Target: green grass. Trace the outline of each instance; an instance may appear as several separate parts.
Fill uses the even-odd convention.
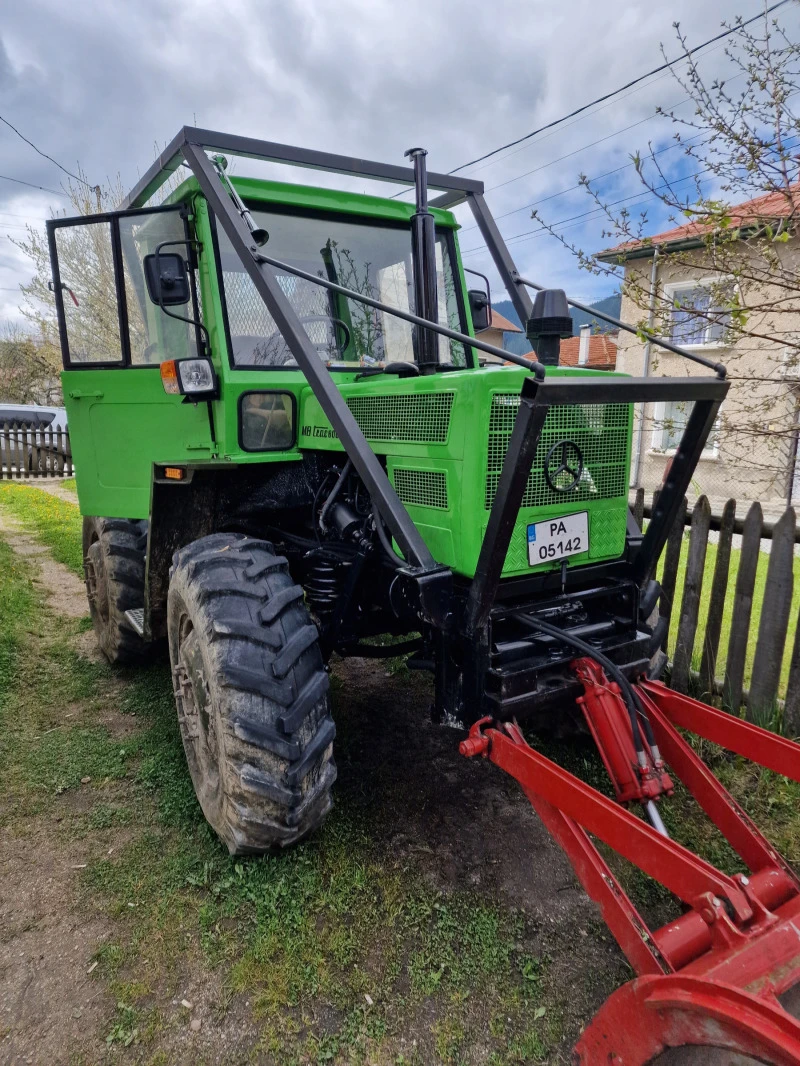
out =
[[[753,604],[745,668],[745,687],[749,686],[752,676],[752,669],[758,635],[758,626],[763,606],[769,553],[760,552],[753,597]],[[723,678],[731,627],[736,580],[741,559],[741,550],[733,549],[731,553],[727,591],[716,671],[717,678]],[[711,589],[718,548],[716,544],[708,543],[705,563],[699,622],[695,642],[692,663],[693,669],[699,669],[706,629],[708,601]],[[779,696],[784,696],[788,677],[790,656],[794,641],[800,607],[800,558],[795,558],[793,566],[794,578],[794,591],[782,671]],[[676,583],[676,595],[672,613],[670,627],[669,650],[671,655],[676,643],[685,578],[689,543],[688,532],[684,534]],[[662,561],[659,573],[664,573]]]
[[[477,1045],[488,1066],[563,1062],[564,1019],[580,982],[558,984],[540,948],[533,919],[467,888],[442,894],[431,887],[423,863],[387,844],[378,807],[354,785],[339,784],[335,813],[314,838],[287,852],[253,860],[229,858],[201,816],[186,768],[166,664],[124,673],[88,661],[74,650],[85,621],[54,620],[14,554],[0,540],[0,773],[4,782],[0,821],[3,831],[23,835],[57,817],[60,841],[78,841],[90,851],[86,869],[77,874],[85,912],[104,915],[112,931],[96,953],[94,977],[110,993],[112,1006],[99,1035],[111,1054],[151,1062],[170,1061],[158,1044],[170,1022],[168,1005],[186,985],[186,975],[214,975],[221,989],[220,1018],[236,1006],[257,1033],[251,1055],[285,1066],[325,1063],[423,1066],[472,1063]],[[734,796],[792,861],[800,862],[800,787],[704,745],[704,754]],[[0,485],[0,503],[39,535],[76,573],[80,572],[80,520],[75,507],[28,486]],[[661,812],[676,837],[728,871],[740,868],[731,851],[680,790]],[[563,745],[552,757],[600,789],[609,790],[598,759],[579,745]],[[667,896],[641,875],[630,871],[622,881],[646,914],[665,908]],[[358,729],[345,698],[334,706],[343,766]],[[706,580],[710,582],[716,548],[710,545]],[[108,722],[109,705],[115,712],[116,730]],[[764,564],[756,593],[763,597]]]
[[[80,840],[91,855],[79,875],[83,908],[105,914],[114,931],[98,950],[94,977],[108,989],[114,1005],[99,1035],[113,1054],[141,1054],[158,1062],[160,1036],[169,1024],[164,1008],[185,986],[187,974],[217,973],[224,994],[220,1012],[236,1002],[259,1034],[253,1053],[283,1063],[465,1063],[479,1040],[492,1066],[556,1061],[566,990],[550,985],[547,962],[530,949],[534,931],[525,916],[473,891],[437,892],[426,880],[424,868],[386,843],[377,811],[368,816],[360,789],[339,789],[335,814],[311,840],[286,852],[254,860],[229,857],[206,824],[195,799],[180,740],[167,665],[120,673],[86,660],[73,647],[85,623],[53,618],[16,558],[0,540],[0,770],[4,783],[0,822],[5,832],[24,835],[58,818],[58,841]],[[76,509],[31,487],[3,486],[0,502],[77,570],[80,523]],[[345,754],[349,724],[346,706],[336,709]],[[109,702],[114,708],[125,735],[107,725]],[[413,1032],[416,1051],[401,1041]]]
[[[60,481],[61,485],[68,491],[73,494],[77,496],[77,490],[76,481],[74,477],[70,478],[65,478]]]
[[[36,529],[38,538],[50,548],[53,558],[67,566],[76,575],[83,577],[82,543],[81,538],[82,520],[77,506],[62,500],[48,493],[30,486],[19,485],[8,481],[0,481],[0,505],[8,512]]]

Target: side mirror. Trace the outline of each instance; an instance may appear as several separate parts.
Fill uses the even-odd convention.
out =
[[[474,332],[478,333],[489,328],[490,322],[490,302],[487,293],[480,290],[469,290],[467,294]]]
[[[186,262],[179,253],[152,253],[145,256],[143,261],[144,271],[149,298],[155,304],[163,306],[187,304],[190,299],[189,281]]]

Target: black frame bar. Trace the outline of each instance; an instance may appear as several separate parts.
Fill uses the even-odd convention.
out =
[[[407,560],[419,572],[448,572],[436,564],[326,368],[318,358],[294,310],[277,281],[278,267],[425,328],[509,359],[509,354],[416,316],[407,314],[289,266],[260,252],[206,154],[207,150],[409,185],[416,183],[413,169],[188,127],[183,128],[125,199],[122,209],[141,208],[185,159],[213,213],[222,224],[236,252],[285,339],[300,368]],[[468,631],[476,634],[488,618],[547,411],[556,404],[651,402],[655,400],[693,399],[695,403],[651,523],[634,560],[635,573],[643,580],[653,569],[727,390],[724,367],[653,336],[654,343],[716,371],[717,379],[628,379],[606,384],[595,378],[567,382],[544,380],[544,368],[517,357],[509,360],[523,365],[534,375],[523,383],[521,401],[470,592],[465,619]],[[536,283],[521,277],[483,197],[482,182],[430,172],[426,185],[444,191],[431,205],[448,208],[466,199],[521,320],[527,323],[534,309],[527,288],[542,289]],[[637,329],[601,314],[602,318],[636,334]],[[572,306],[584,308],[579,302],[567,299]]]
[[[256,259],[282,272],[291,274],[356,301],[446,337],[460,342],[469,347],[486,352],[522,367],[537,377],[543,377],[545,372],[543,365],[480,340],[424,318],[411,312],[404,311],[324,278],[319,277],[283,261],[267,255],[261,249],[252,253]]]
[[[413,168],[286,145],[280,143],[185,126],[177,135],[122,202],[121,209],[142,207],[180,166],[186,157],[184,149],[188,146],[256,159],[412,186],[415,182]],[[462,202],[469,194],[483,194],[483,183],[477,180],[429,171],[427,175],[428,187],[438,190],[445,190],[457,198],[450,203]]]
[[[545,419],[551,407],[564,405],[663,402],[677,399],[695,402],[646,532],[632,562],[634,580],[640,585],[650,576],[663,549],[730,383],[715,376],[711,378],[631,378],[605,382],[592,378],[569,380],[527,378],[523,384],[520,403],[480,552],[475,577],[470,587],[464,619],[465,633],[472,638],[486,625],[495,599],[503,568]]]
[[[646,330],[641,329],[571,298],[567,297],[568,304],[577,309],[590,314],[612,325],[616,328],[645,339],[663,349],[687,359],[714,371],[721,378],[725,378],[727,372],[724,365],[708,359],[700,354],[678,346]],[[516,274],[515,280],[517,287],[522,286],[532,288],[537,291],[546,291],[546,287]]]
[[[203,149],[193,144],[185,144],[183,151],[207,201],[226,233],[255,287],[268,309],[322,408],[387,524],[407,561],[416,570],[429,571],[443,569],[436,562],[394,489],[382,465],[370,446],[327,368],[321,362],[288,298],[278,282],[276,270],[259,255],[259,250]]]
[[[468,200],[474,218],[494,262],[496,268],[524,328],[532,316],[533,302],[521,281],[519,273],[485,200],[482,191],[469,195]],[[442,206],[440,199],[432,201],[432,206]]]

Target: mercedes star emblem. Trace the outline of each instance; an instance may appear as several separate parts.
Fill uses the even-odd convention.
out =
[[[566,493],[577,487],[581,479],[584,468],[583,456],[577,444],[569,440],[562,440],[555,443],[547,453],[544,464],[544,472],[547,483],[552,490],[559,493]]]

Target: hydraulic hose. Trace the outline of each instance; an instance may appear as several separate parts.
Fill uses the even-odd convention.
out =
[[[373,505],[373,519],[380,543],[391,563],[398,568],[406,565],[405,560],[398,556],[394,550],[388,538],[380,515],[376,506]]]
[[[652,732],[648,718],[631,684],[618,667],[609,659],[589,644],[549,623],[533,618],[525,618],[531,627],[574,647],[588,657],[596,661],[619,686],[629,715],[633,740],[637,756],[643,753],[644,749],[637,721],[637,715],[641,718],[648,744],[653,748]]]
[[[318,525],[322,532],[326,533],[325,519],[327,514],[340,491],[352,467],[352,461],[348,458],[331,492],[324,503],[318,519]]]

